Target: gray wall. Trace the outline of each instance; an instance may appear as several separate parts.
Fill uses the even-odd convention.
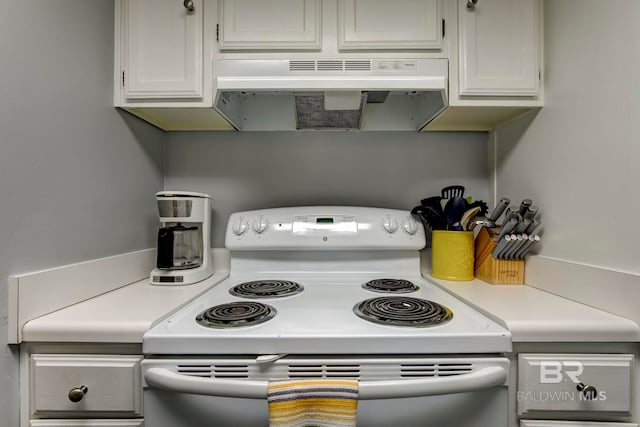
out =
[[[162,188],[163,133],[112,108],[113,32],[113,1],[60,0],[56,1],[25,0],[18,2],[2,1],[0,12],[0,191],[1,198],[0,234],[0,342],[5,344],[7,335],[6,276],[151,247],[157,222],[153,194]],[[0,350],[0,427],[18,426],[19,402],[17,348],[1,345]]]
[[[539,113],[511,123],[497,132],[498,153],[497,192],[517,198],[531,195],[543,211],[545,227],[544,241],[540,255],[640,275],[640,252],[637,247],[638,229],[629,218],[640,209],[640,199],[638,195],[640,147],[640,86],[637,81],[640,74],[640,2],[587,0],[545,0],[545,86],[546,94],[545,105]]]
[[[165,188],[169,190],[189,190],[209,193],[213,199],[213,247],[224,246],[224,232],[229,214],[236,211],[285,206],[308,205],[354,205],[409,209],[418,204],[422,197],[439,194],[441,187],[451,184],[464,184],[468,194],[483,200],[488,198],[487,133],[360,132],[311,131],[307,132],[175,132],[168,134],[166,144]]]

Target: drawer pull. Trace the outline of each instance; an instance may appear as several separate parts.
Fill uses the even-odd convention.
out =
[[[78,402],[82,400],[84,396],[88,391],[88,387],[84,385],[79,386],[81,387],[77,387],[70,390],[68,394],[68,397],[71,402]]]
[[[578,391],[582,392],[583,396],[588,400],[596,399],[597,395],[597,390],[594,386],[585,384],[583,383],[579,383],[576,387]]]

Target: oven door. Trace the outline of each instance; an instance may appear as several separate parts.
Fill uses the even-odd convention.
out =
[[[166,359],[148,359],[143,362],[144,386],[144,415],[146,427],[267,427],[269,418],[266,398],[268,379],[337,378],[356,378],[360,381],[357,426],[376,427],[399,425],[405,427],[508,427],[508,383],[509,361],[504,358],[413,358],[401,357],[357,358],[325,357],[321,358],[288,356],[277,360],[266,358]]]

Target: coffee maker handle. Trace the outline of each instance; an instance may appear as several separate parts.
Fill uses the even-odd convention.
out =
[[[158,269],[171,269],[173,266],[173,261],[174,235],[173,231],[169,228],[160,228],[158,231],[157,254],[157,260],[156,265]]]

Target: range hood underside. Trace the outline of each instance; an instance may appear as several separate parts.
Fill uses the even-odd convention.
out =
[[[321,96],[323,92],[255,91],[228,90],[219,92],[216,101],[216,110],[226,118],[236,129],[244,131],[273,131],[315,129],[346,129],[342,127],[337,127],[331,123],[322,124],[312,127],[300,127],[296,115],[296,96]],[[360,130],[384,131],[393,130],[403,131],[410,130],[420,130],[446,106],[445,95],[440,91],[398,91],[389,91],[384,102],[364,103],[360,119]],[[379,92],[372,92],[370,99],[376,99]],[[322,117],[322,110],[317,113]],[[333,117],[330,113],[325,117]],[[348,109],[345,113],[351,113]]]

